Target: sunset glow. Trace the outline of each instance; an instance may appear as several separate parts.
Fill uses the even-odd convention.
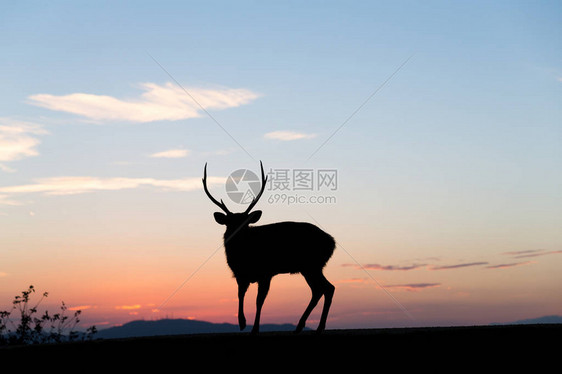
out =
[[[323,272],[336,288],[327,328],[352,328],[486,324],[562,314],[562,224],[562,125],[561,5],[557,3],[511,2],[379,2],[375,1],[283,3],[229,2],[194,3],[118,2],[31,2],[3,4],[0,17],[2,97],[0,110],[0,311],[11,307],[12,298],[31,285],[50,296],[40,305],[55,310],[63,300],[71,311],[82,310],[81,326],[107,327],[141,319],[183,318],[237,324],[237,286],[224,257],[223,228],[213,220],[217,207],[204,194],[201,181],[206,163],[211,192],[234,211],[243,211],[256,183],[232,177],[241,168],[259,174],[260,160],[269,176],[268,185],[256,208],[264,212],[258,224],[301,220],[318,226],[335,237],[338,247]],[[310,300],[310,291],[301,275],[280,275],[274,279],[263,310],[262,323],[296,323]],[[252,320],[257,290],[253,284],[246,297],[247,319]],[[321,307],[308,318],[311,327],[318,323]]]

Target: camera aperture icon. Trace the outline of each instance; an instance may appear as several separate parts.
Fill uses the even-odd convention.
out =
[[[258,176],[250,170],[244,169],[238,169],[229,175],[226,181],[225,187],[227,194],[232,201],[238,204],[250,204],[252,201],[259,192],[261,187],[261,182]]]

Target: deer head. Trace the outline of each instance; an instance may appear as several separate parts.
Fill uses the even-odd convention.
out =
[[[207,171],[206,173],[207,164],[205,164],[203,181],[203,185],[205,192],[211,201],[219,207],[224,213],[218,212],[214,212],[214,217],[217,223],[227,226],[227,229],[238,229],[252,223],[256,223],[260,219],[262,212],[259,210],[251,211],[261,197],[266,186],[267,178],[265,175],[261,161],[260,160],[261,176],[261,188],[258,194],[253,199],[246,210],[241,213],[234,213],[230,212],[222,200],[218,201],[211,195],[207,187],[206,179],[207,177]]]

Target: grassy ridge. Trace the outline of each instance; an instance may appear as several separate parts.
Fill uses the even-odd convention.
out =
[[[490,364],[505,361],[505,365],[532,359],[535,369],[558,356],[560,339],[562,339],[562,324],[539,324],[533,325],[479,326],[453,327],[338,330],[327,330],[322,335],[306,332],[296,335],[289,332],[267,332],[255,337],[245,333],[197,334],[116,339],[100,339],[96,341],[21,347],[0,348],[0,355],[24,353],[30,357],[35,354],[81,358],[112,357],[137,363],[141,360],[186,360],[190,363],[202,362],[228,366],[239,361],[247,363],[257,359],[279,368],[294,365],[328,365],[353,361],[355,365],[366,367],[371,359],[374,365],[383,362],[391,362],[402,367],[413,365],[421,359],[427,360],[426,365],[445,365],[444,360],[462,360],[462,365]]]

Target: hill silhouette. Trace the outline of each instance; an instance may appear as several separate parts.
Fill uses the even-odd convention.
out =
[[[239,333],[240,331],[238,324],[224,323],[214,323],[200,320],[180,319],[163,319],[159,320],[137,320],[126,323],[122,325],[99,330],[95,337],[99,339],[116,339],[140,337],[180,335],[205,334]],[[529,319],[521,320],[505,323],[494,323],[491,325],[509,325],[532,324],[562,324],[562,316],[552,315]],[[296,326],[292,324],[263,324],[260,330],[264,332],[291,332],[295,330]],[[244,330],[249,332],[253,326],[249,326]]]
[[[107,339],[155,336],[172,335],[184,335],[208,333],[237,333],[241,331],[238,325],[227,323],[213,323],[204,321],[184,319],[162,319],[153,321],[138,320],[129,322],[122,325],[101,330],[96,334],[96,338]],[[266,332],[281,331],[294,331],[297,326],[290,324],[263,324],[259,330]]]
[[[518,320],[516,321],[505,323],[494,323],[494,325],[501,325],[510,324],[514,325],[525,324],[562,324],[562,316],[556,315],[547,315],[549,316],[544,316],[536,318]]]

